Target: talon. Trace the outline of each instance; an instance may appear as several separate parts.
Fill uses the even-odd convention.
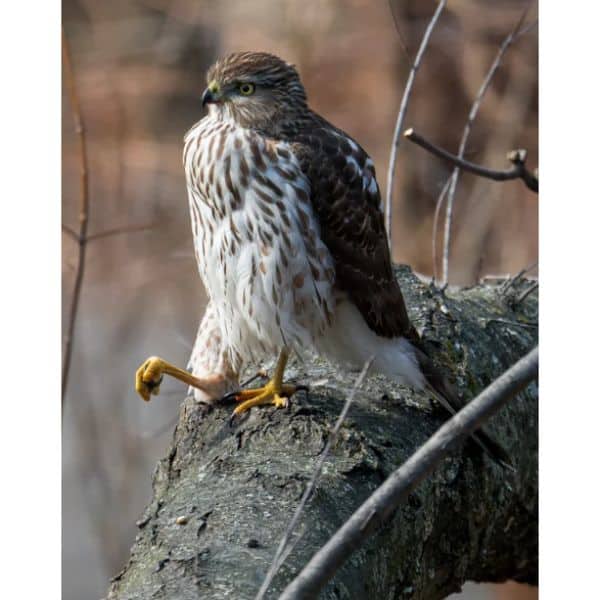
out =
[[[158,393],[156,391],[162,383],[163,379],[163,375],[162,374],[158,380],[159,381],[149,380],[144,380],[145,385],[154,393]]]
[[[302,387],[291,384],[279,384],[275,381],[271,379],[264,387],[255,389],[244,390],[228,395],[240,403],[234,410],[234,415],[238,415],[244,413],[254,406],[267,405],[273,405],[277,408],[286,408],[289,404],[289,398]]]
[[[301,389],[306,390],[306,386],[298,386],[291,384],[283,384],[283,378],[284,372],[288,357],[288,351],[282,350],[279,357],[271,379],[262,387],[254,389],[243,389],[226,395],[222,400],[227,401],[235,400],[240,403],[234,410],[230,422],[237,416],[247,411],[254,406],[267,405],[272,405],[278,408],[283,408],[289,405],[289,399],[297,390]]]
[[[224,395],[221,399],[220,402],[226,404],[227,404],[238,401],[238,397],[241,392],[241,390],[237,390]]]
[[[289,400],[288,398],[284,396],[279,396],[278,394],[274,394],[272,402],[276,408],[287,408],[289,404]]]
[[[163,377],[163,371],[165,363],[160,358],[154,357],[150,357],[140,366],[136,372],[135,381],[135,388],[138,393],[145,401],[149,401],[151,395],[158,395]]]

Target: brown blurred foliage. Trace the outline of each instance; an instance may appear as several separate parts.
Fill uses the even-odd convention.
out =
[[[267,50],[297,64],[314,108],[359,141],[375,160],[382,193],[394,124],[409,67],[436,2],[429,0],[211,0],[63,0],[63,22],[71,46],[74,70],[86,127],[90,184],[90,233],[139,223],[158,222],[154,230],[93,240],[89,245],[64,422],[63,528],[63,597],[69,600],[103,596],[108,579],[123,565],[135,533],[135,522],[148,498],[152,467],[163,452],[172,428],[183,389],[173,382],[165,383],[163,395],[149,406],[134,396],[133,374],[140,361],[153,352],[185,365],[205,301],[193,256],[181,156],[181,137],[202,114],[200,102],[206,68],[220,54],[243,49]],[[406,123],[446,149],[456,152],[470,105],[504,37],[514,27],[526,4],[521,0],[455,0],[442,16],[418,74]],[[519,181],[496,183],[462,174],[457,192],[450,264],[450,282],[469,285],[485,274],[514,273],[537,258],[537,198]],[[505,153],[516,146],[529,149],[529,166],[537,166],[537,32],[535,28],[510,49],[486,97],[467,147],[467,159],[492,167],[505,168]],[[450,168],[407,141],[400,148],[394,207],[394,258],[425,274],[432,274],[431,239],[433,209]],[[63,93],[63,223],[76,229],[79,197],[79,165],[68,97]],[[71,294],[76,250],[72,238],[63,236],[63,317]],[[537,15],[535,3],[527,19]]]

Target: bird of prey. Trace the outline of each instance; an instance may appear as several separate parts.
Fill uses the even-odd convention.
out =
[[[238,375],[247,361],[279,355],[272,377],[263,388],[237,390],[235,415],[258,405],[284,406],[298,387],[284,382],[284,372],[289,353],[312,349],[338,363],[360,367],[373,356],[372,368],[396,381],[418,389],[429,388],[451,413],[459,407],[446,381],[433,366],[409,317],[392,266],[373,161],[355,140],[310,109],[303,84],[295,67],[270,53],[242,52],[223,57],[209,69],[202,103],[209,112],[186,133],[183,154],[196,259],[210,301],[199,328],[190,363],[191,373],[154,356],[146,360],[136,372],[136,390],[146,400],[158,392],[164,372],[193,386],[198,401],[211,402],[238,388]],[[481,443],[496,452],[496,445],[480,431]]]

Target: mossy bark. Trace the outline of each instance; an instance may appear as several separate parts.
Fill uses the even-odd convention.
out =
[[[202,408],[189,398],[184,403],[168,456],[159,462],[153,480],[153,497],[144,514],[127,565],[112,581],[107,599],[253,599],[357,374],[344,373],[317,358],[303,363],[291,363],[287,379],[312,384],[308,397],[299,392],[287,410],[255,409],[233,428],[228,423],[231,407]],[[507,472],[482,455],[472,443],[455,450],[396,512],[392,520],[359,551],[352,556],[320,596],[329,599],[437,599],[459,589],[466,580],[497,581],[512,579],[537,585],[538,544],[537,385],[532,383],[493,418],[487,429],[512,455],[516,473]],[[318,490],[302,516],[301,538],[272,585],[268,598],[274,598],[314,553],[377,486],[439,427],[446,415],[428,397],[375,376],[370,378],[359,392],[333,452],[328,458]],[[465,398],[471,398],[537,343],[537,291],[516,306],[515,300],[528,283],[519,282],[505,294],[498,285],[443,292],[418,280],[407,267],[396,268],[412,319],[439,362],[453,378]]]

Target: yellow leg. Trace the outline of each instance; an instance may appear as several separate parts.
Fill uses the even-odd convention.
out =
[[[255,406],[271,404],[277,407],[286,407],[288,403],[288,398],[296,392],[299,388],[298,386],[283,383],[283,377],[288,357],[287,351],[283,350],[278,359],[272,378],[265,386],[255,389],[243,390],[229,395],[228,397],[233,398],[240,403],[233,412],[233,416],[241,414]]]
[[[140,366],[136,372],[135,379],[135,388],[138,393],[145,401],[149,401],[151,395],[158,395],[160,387],[164,374],[168,374],[177,379],[199,389],[204,391],[210,396],[216,399],[222,397],[225,387],[225,378],[221,375],[217,374],[203,378],[196,377],[187,371],[174,366],[158,357],[150,357]]]

